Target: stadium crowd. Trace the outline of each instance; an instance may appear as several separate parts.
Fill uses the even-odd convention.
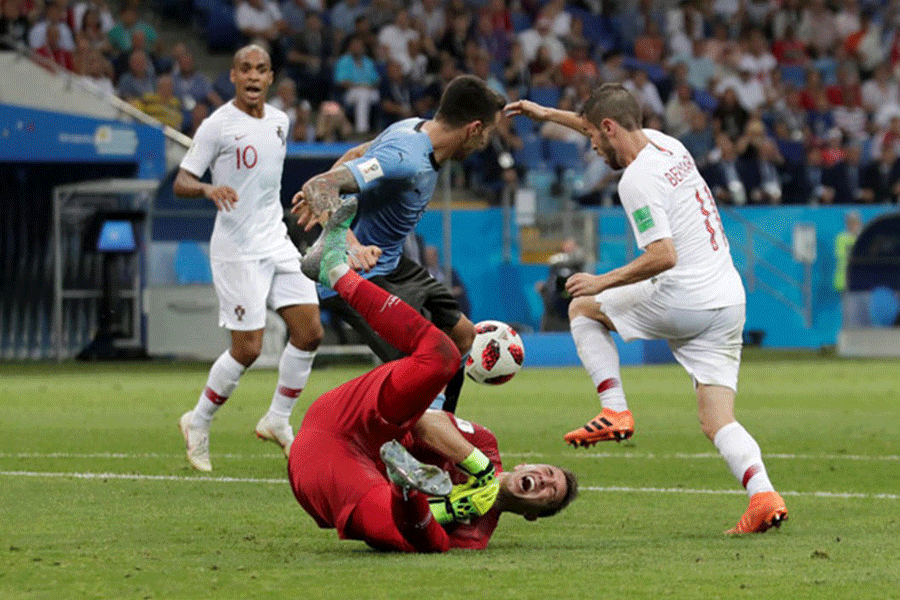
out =
[[[251,40],[263,43],[271,52],[277,83],[272,103],[289,113],[293,141],[340,141],[365,139],[394,121],[414,115],[431,117],[444,86],[459,73],[474,73],[511,100],[528,97],[540,103],[577,110],[598,81],[620,81],[634,92],[644,108],[646,124],[678,137],[693,154],[719,202],[739,204],[896,202],[900,194],[900,0],[581,0],[566,4],[565,0],[338,0],[235,0],[195,0],[191,14],[200,22],[216,9],[233,16],[224,33],[231,49]],[[183,43],[165,49],[139,0],[127,0],[117,9],[100,0],[1,0],[0,37],[32,47],[50,68],[65,68],[134,104],[159,120],[190,135],[210,112],[234,94],[226,72],[210,76],[197,70],[194,56]],[[577,134],[550,123],[537,129],[525,118],[502,123],[492,145],[465,165],[466,184],[490,197],[531,169],[574,169],[585,175],[577,197],[584,204],[615,202],[616,176]],[[151,8],[160,11],[167,3],[162,0]]]

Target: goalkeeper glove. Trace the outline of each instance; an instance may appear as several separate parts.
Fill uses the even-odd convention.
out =
[[[478,449],[476,447],[469,456],[457,465],[462,470],[469,475],[475,477],[475,487],[484,487],[496,480],[496,474],[494,465],[486,455]]]
[[[484,486],[478,486],[476,478],[472,475],[465,484],[456,485],[448,496],[431,498],[429,501],[433,516],[442,525],[454,522],[466,522],[475,517],[484,515],[491,509],[496,501],[499,491],[499,481],[494,477],[492,481]]]

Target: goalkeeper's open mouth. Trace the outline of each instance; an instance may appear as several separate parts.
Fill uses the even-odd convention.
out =
[[[532,475],[522,475],[519,479],[518,484],[519,482],[520,492],[527,493],[535,489],[536,485],[536,481]]]

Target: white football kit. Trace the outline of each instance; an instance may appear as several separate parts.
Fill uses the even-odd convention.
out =
[[[315,284],[301,273],[298,251],[288,237],[280,197],[282,177],[289,123],[287,114],[266,103],[262,119],[253,117],[228,102],[215,111],[201,123],[180,166],[199,178],[210,168],[213,184],[229,186],[236,191],[238,200],[230,211],[218,211],[210,244],[211,270],[220,305],[219,325],[230,330],[253,330],[265,328],[266,305],[274,309],[297,304],[318,304]]]
[[[644,129],[650,141],[624,170],[618,186],[619,195],[640,249],[659,239],[672,238],[677,254],[677,265],[648,280],[603,291],[595,297],[624,340],[643,339],[667,339],[675,357],[698,383],[720,385],[736,390],[745,315],[745,291],[739,275],[733,264],[729,247],[713,196],[686,148],[676,139],[655,130]]]

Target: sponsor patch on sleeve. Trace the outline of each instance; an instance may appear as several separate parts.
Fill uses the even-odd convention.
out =
[[[654,223],[650,210],[648,206],[645,206],[631,213],[639,232],[642,233],[653,227]]]
[[[368,183],[383,176],[384,174],[381,166],[377,159],[373,157],[358,164],[357,167],[360,172],[364,182]]]

